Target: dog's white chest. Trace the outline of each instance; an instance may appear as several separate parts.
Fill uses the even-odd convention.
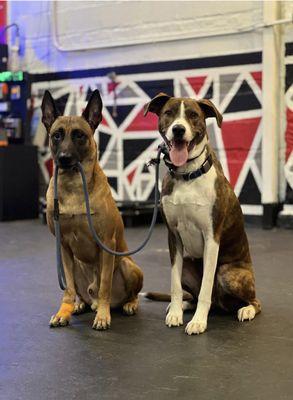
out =
[[[177,230],[184,246],[184,249],[187,254],[192,257],[199,258],[203,257],[204,245],[203,233],[194,223],[187,218],[182,217],[178,222],[177,226]]]
[[[163,210],[167,220],[169,228],[178,233],[182,241],[185,251],[189,256],[197,258],[203,257],[204,245],[204,235],[212,234],[212,212],[216,197],[215,187],[216,171],[212,167],[208,174],[194,181],[185,182],[183,181],[177,181],[174,185],[172,193],[164,196],[162,200]]]

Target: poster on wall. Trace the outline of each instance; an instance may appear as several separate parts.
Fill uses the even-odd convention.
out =
[[[261,188],[262,184],[261,163],[262,74],[261,63],[261,53],[250,53],[239,55],[183,60],[126,67],[120,67],[113,69],[117,76],[115,90],[117,98],[115,110],[113,108],[113,85],[105,72],[97,70],[73,71],[74,78],[70,78],[69,73],[60,73],[37,75],[33,76],[32,92],[34,99],[34,142],[40,147],[40,162],[44,189],[48,183],[52,170],[52,162],[48,146],[48,139],[40,120],[40,104],[45,89],[49,89],[56,100],[61,112],[68,114],[81,114],[91,91],[97,88],[101,91],[104,104],[103,119],[98,129],[97,138],[100,151],[100,162],[110,182],[115,200],[125,202],[152,202],[154,187],[154,170],[146,168],[146,163],[155,153],[157,147],[161,140],[157,130],[157,116],[150,114],[143,116],[143,107],[153,97],[160,92],[164,92],[172,96],[210,99],[224,116],[221,129],[213,119],[207,119],[207,125],[210,141],[222,164],[225,174],[231,183],[242,204],[244,213],[261,215]]]

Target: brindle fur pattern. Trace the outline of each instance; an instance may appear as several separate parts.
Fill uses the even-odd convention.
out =
[[[67,285],[59,311],[51,318],[50,326],[60,326],[68,324],[72,313],[78,313],[84,310],[86,304],[90,305],[96,312],[93,328],[98,329],[107,329],[111,323],[110,307],[123,307],[124,312],[129,315],[133,314],[137,311],[138,303],[138,294],[142,287],[143,281],[143,274],[131,257],[116,257],[102,251],[95,242],[88,227],[82,183],[79,172],[74,168],[59,169],[58,184],[62,253]],[[124,237],[124,228],[122,219],[111,193],[107,178],[99,165],[97,158],[97,147],[93,134],[101,119],[102,103],[98,91],[94,91],[82,116],[59,116],[50,93],[46,92],[42,103],[43,121],[49,135],[49,141],[53,159],[57,163],[61,154],[70,154],[74,162],[79,161],[83,165],[88,187],[91,211],[95,229],[102,241],[109,247],[120,252],[124,252],[128,250]],[[53,198],[54,192],[54,183],[52,178],[47,193],[47,219],[50,230],[54,234],[53,212],[54,204]],[[72,311],[68,313],[68,305],[64,313],[64,304],[71,305]]]
[[[212,307],[219,307],[226,311],[234,311],[245,305],[253,305],[257,314],[261,309],[260,302],[256,299],[255,290],[255,281],[247,237],[245,232],[243,214],[238,200],[230,184],[224,175],[221,165],[208,142],[207,149],[207,154],[211,153],[217,176],[215,183],[216,200],[213,206],[212,217],[213,222],[214,238],[219,244],[219,251],[212,297]],[[196,100],[184,98],[173,98],[163,93],[161,93],[145,106],[145,116],[149,111],[156,113],[159,117],[159,131],[163,138],[169,126],[178,115],[181,102],[184,101],[186,117],[193,128],[196,146],[205,138],[208,137],[205,120],[208,117],[215,117],[220,127],[222,120],[222,116],[213,104],[208,100]],[[189,257],[185,257],[183,263],[182,288],[193,295],[195,302],[198,296],[201,285],[203,270],[203,259],[196,259]],[[174,186],[175,179],[168,172],[163,179],[161,195],[161,204],[163,197],[171,194]],[[172,265],[176,254],[176,240],[168,225],[168,222],[164,216],[168,229],[170,258]]]

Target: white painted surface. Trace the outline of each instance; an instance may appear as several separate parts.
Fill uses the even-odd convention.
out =
[[[283,48],[282,44],[280,26],[264,28],[263,35],[263,129],[264,133],[262,143],[262,153],[266,155],[262,159],[263,182],[262,195],[262,204],[278,203],[278,171],[279,167],[278,158],[280,123],[280,87],[281,83],[280,72],[281,64],[283,61],[282,53]],[[264,18],[264,22],[269,24],[281,18],[281,7],[279,2],[263,2]]]
[[[53,20],[53,2],[37,1],[33,2],[10,2],[10,21],[19,23],[22,49],[26,49],[22,65],[31,72],[44,72],[66,70],[72,70],[134,64],[159,61],[201,57],[260,50],[262,46],[262,30],[251,30],[262,21],[262,6],[260,1],[249,2],[200,2],[190,1],[122,2],[118,1],[98,2],[56,2],[56,26],[58,34],[57,44],[68,49],[83,48],[84,51],[61,52],[54,44]],[[101,47],[97,50],[85,50],[93,47]],[[103,48],[108,43],[111,48]]]
[[[262,20],[262,11],[260,6],[251,2],[241,2],[237,3],[228,1],[215,5],[214,2],[194,1],[139,1],[123,2],[119,1],[99,2],[85,2],[77,2],[73,8],[71,2],[53,2],[53,14],[59,43],[61,48],[68,51],[78,49],[85,50],[106,47],[113,47],[144,43],[149,43],[224,34],[250,30]],[[79,24],[77,31],[75,22]]]

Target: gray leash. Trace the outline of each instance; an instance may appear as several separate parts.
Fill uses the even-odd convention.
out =
[[[58,188],[57,182],[58,180],[58,167],[56,164],[54,174],[54,212],[53,216],[54,220],[55,235],[56,239],[56,252],[57,270],[59,285],[62,291],[66,289],[66,281],[63,263],[62,261],[61,246],[61,235],[60,230],[59,211]]]
[[[161,154],[164,150],[164,145],[159,145],[158,151],[156,159],[152,160],[151,163],[156,165],[155,174],[155,190],[154,209],[151,224],[145,239],[135,250],[124,252],[115,251],[106,246],[100,239],[96,233],[93,223],[90,211],[89,196],[87,186],[86,179],[82,165],[78,161],[77,166],[81,175],[86,207],[86,214],[90,230],[97,245],[110,254],[117,256],[127,256],[132,255],[142,250],[146,245],[151,237],[156,221],[158,212],[159,194],[159,167]],[[62,290],[66,290],[66,281],[62,259],[61,248],[61,238],[60,229],[59,212],[58,189],[57,180],[58,182],[58,167],[56,164],[54,175],[54,222],[56,242],[56,252],[57,270],[59,285]]]

